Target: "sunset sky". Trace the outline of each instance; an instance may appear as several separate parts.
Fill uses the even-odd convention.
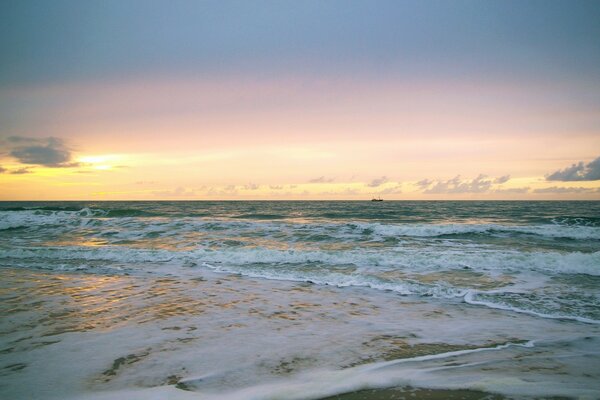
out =
[[[600,199],[600,1],[59,1],[17,1],[0,2],[0,200],[235,199],[369,199],[374,196],[390,199]]]

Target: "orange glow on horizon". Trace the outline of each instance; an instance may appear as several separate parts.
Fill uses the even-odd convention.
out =
[[[186,79],[177,80],[157,79],[7,90],[6,95],[20,101],[41,97],[50,102],[39,127],[34,120],[30,128],[64,140],[72,160],[58,167],[21,163],[7,152],[0,156],[2,199],[363,199],[378,195],[391,199],[503,199],[600,198],[600,181],[564,182],[544,181],[547,174],[580,161],[590,162],[598,156],[595,150],[600,148],[600,132],[583,128],[599,114],[594,108],[557,112],[564,100],[543,95],[555,87],[546,88],[538,82],[526,83],[524,87],[499,82],[393,81],[295,78],[254,81],[236,77],[218,80]],[[472,192],[427,193],[415,183],[425,179],[443,182],[460,175],[466,183],[482,174],[493,179],[510,174],[510,180],[502,185],[491,184]],[[54,101],[61,106],[60,120],[55,116]],[[371,181],[385,177],[385,182],[372,187]],[[311,182],[323,176],[323,183]]]

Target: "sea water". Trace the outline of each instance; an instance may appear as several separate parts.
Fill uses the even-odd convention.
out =
[[[418,387],[441,389],[476,389],[515,397],[560,396],[600,399],[600,202],[464,202],[432,201],[336,202],[300,201],[276,202],[2,202],[0,210],[0,398],[89,398],[314,399],[367,388]]]

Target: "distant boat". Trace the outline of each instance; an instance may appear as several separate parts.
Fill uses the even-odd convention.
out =
[[[380,196],[379,198],[372,198],[371,200],[372,202],[376,202],[383,201],[383,198],[382,200]]]

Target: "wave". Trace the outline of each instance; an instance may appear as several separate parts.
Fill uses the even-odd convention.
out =
[[[234,215],[229,218],[236,219],[246,219],[267,220],[277,220],[289,218],[290,217],[282,214],[278,214],[256,213],[252,213],[250,214],[244,214]]]
[[[110,261],[122,263],[166,262],[179,258],[178,253],[165,250],[138,249],[114,246],[93,247],[75,246],[48,246],[46,247],[33,247],[3,250],[0,251],[0,257],[18,259],[25,259],[70,260],[105,261]]]
[[[524,237],[554,239],[589,240],[600,240],[600,227],[588,224],[561,224],[557,223],[538,225],[471,224],[466,223],[440,224],[359,222],[345,223],[310,220],[294,221],[289,219],[283,214],[260,213],[238,214],[229,217],[183,216],[176,217],[163,213],[133,208],[112,209],[61,207],[39,207],[35,208],[18,207],[0,211],[0,230],[20,228],[34,228],[67,224],[75,226],[88,224],[90,218],[97,219],[99,224],[115,226],[130,224],[132,219],[145,227],[154,223],[159,216],[168,219],[173,229],[192,226],[195,230],[210,230],[244,229],[267,233],[280,230],[290,231],[292,234],[310,229],[313,233],[323,233],[333,238],[352,239],[364,239],[365,234],[380,240],[410,238],[431,238]]]
[[[382,271],[396,271],[420,273],[441,271],[464,270],[485,273],[508,273],[541,272],[552,275],[561,274],[580,274],[600,277],[600,251],[592,253],[570,252],[526,252],[497,250],[439,249],[431,249],[425,252],[418,248],[404,249],[400,247],[396,251],[361,250],[319,251],[315,250],[277,249],[237,247],[217,250],[205,249],[175,251],[164,249],[140,249],[122,246],[106,246],[96,247],[74,246],[37,247],[17,248],[1,250],[0,256],[14,258],[87,259],[126,262],[148,262],[160,260],[174,260],[210,264],[229,269],[228,272],[243,273],[252,269],[260,268],[267,273],[276,275],[287,270],[299,273],[305,273],[312,270],[321,271],[333,270],[345,267],[358,269],[361,274]]]
[[[62,215],[71,215],[74,217],[80,216],[84,217],[91,216],[130,217],[147,216],[159,216],[164,214],[152,212],[134,208],[114,209],[105,209],[93,207],[58,206],[36,206],[24,207],[14,207],[0,208],[0,216],[4,213],[19,212],[26,212],[35,215],[52,215],[56,213],[62,213]]]
[[[585,217],[563,216],[558,217],[551,218],[550,222],[557,225],[572,226],[581,226],[596,227],[600,227],[600,217]]]
[[[487,291],[458,286],[440,279],[432,283],[426,283],[415,280],[419,275],[392,281],[373,274],[356,272],[344,273],[333,270],[324,272],[320,269],[272,268],[266,268],[261,265],[250,267],[241,267],[224,264],[217,265],[205,262],[201,265],[217,272],[226,273],[233,273],[254,278],[303,282],[340,287],[364,287],[384,291],[390,291],[405,295],[427,296],[442,299],[461,299],[468,304],[485,306],[489,308],[527,314],[542,318],[572,320],[592,324],[600,324],[597,311],[600,306],[600,298],[592,296],[586,302],[578,298],[576,287],[566,289],[550,284],[550,294],[546,300],[550,300],[551,306],[546,305],[544,301],[536,300],[533,295],[525,296],[516,304],[508,304],[502,299],[502,294],[512,294],[513,292],[503,289],[498,289]],[[553,307],[568,308],[569,312],[552,312]],[[525,283],[524,286],[533,284],[538,286],[537,278],[532,278],[531,282]],[[489,297],[484,301],[480,297],[488,294],[495,295],[496,299]],[[599,273],[597,266],[600,264],[594,263],[595,273]],[[506,284],[499,282],[499,286]]]
[[[582,239],[591,239],[600,240],[600,229],[588,226],[563,226],[554,224],[540,225],[511,225],[489,224],[403,224],[357,223],[348,225],[363,229],[369,229],[382,236],[411,237],[447,237],[467,235],[486,235],[490,236],[525,235],[553,238]]]
[[[19,206],[17,207],[10,207],[0,208],[0,212],[28,211],[65,211],[78,212],[82,210],[82,207],[68,206],[32,206],[28,207],[26,206]]]
[[[60,270],[75,270],[102,273],[108,271],[119,272],[119,268],[127,268],[128,273],[144,274],[155,270],[159,272],[164,264],[170,273],[185,276],[195,275],[194,267],[199,266],[221,273],[234,274],[261,279],[302,282],[339,287],[364,287],[382,291],[391,291],[403,295],[412,295],[464,301],[469,304],[529,314],[544,318],[568,319],[589,323],[598,323],[594,304],[600,305],[600,301],[591,294],[587,300],[578,294],[577,283],[566,286],[547,280],[553,276],[565,276],[585,282],[590,280],[573,276],[600,276],[600,253],[573,253],[543,252],[529,253],[493,251],[449,251],[423,252],[418,249],[396,253],[376,251],[307,251],[254,248],[234,248],[227,250],[198,249],[177,251],[162,249],[142,249],[119,246],[86,247],[82,246],[43,246],[0,250],[0,256],[6,266],[15,262],[32,266],[39,265]],[[505,276],[517,276],[520,282],[516,287]],[[526,295],[511,295],[519,288],[526,291]],[[490,285],[496,289],[479,290]]]
[[[42,207],[30,208],[20,207],[8,211],[5,209],[0,209],[0,230],[13,229],[18,227],[23,228],[60,225],[66,224],[73,225],[86,225],[91,218],[99,218],[104,219],[126,217],[154,217],[159,215],[150,212],[134,209],[119,209],[107,210],[95,208],[53,207]]]
[[[573,315],[558,313],[552,313],[537,311],[536,310],[507,304],[501,301],[496,302],[492,301],[478,300],[477,296],[485,293],[484,292],[468,291],[463,298],[467,304],[486,306],[485,307],[520,313],[531,315],[542,318],[565,320],[572,320],[590,324],[600,324],[600,320],[577,315]]]
[[[12,212],[0,212],[0,231],[3,230],[18,228],[27,228],[45,226],[51,226],[65,224],[71,224],[75,223],[80,225],[86,222],[88,218],[105,216],[108,212],[98,209],[83,208],[76,211],[68,210],[29,209],[25,210],[15,210]]]

